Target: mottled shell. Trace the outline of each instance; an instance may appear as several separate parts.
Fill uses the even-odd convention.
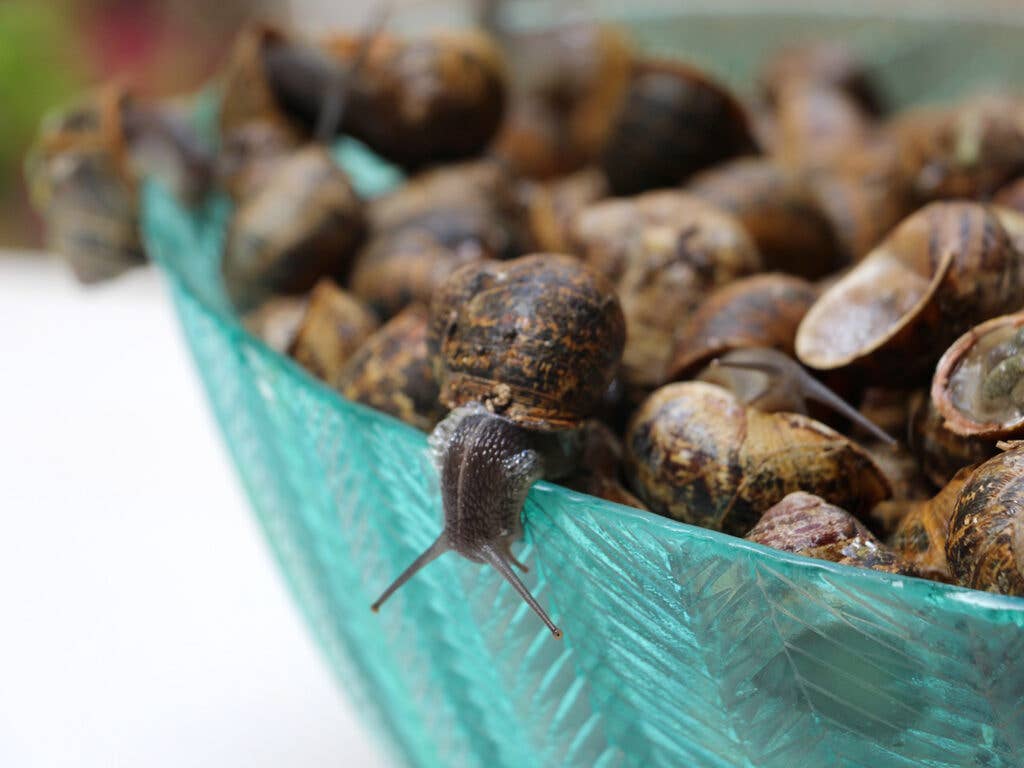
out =
[[[438,400],[438,388],[426,342],[428,321],[428,313],[425,307],[413,305],[388,322],[367,339],[349,360],[338,378],[337,389],[347,398],[382,411],[424,431],[429,431],[444,415],[446,410]]]
[[[365,230],[363,209],[347,178],[334,162],[326,148],[310,144],[279,162],[262,189],[239,206],[230,222],[222,268],[228,293],[239,309],[255,306],[269,295],[281,293],[300,293],[309,289],[323,276],[343,278]]]
[[[737,159],[714,167],[693,177],[686,187],[687,191],[731,213],[741,221],[762,255],[767,269],[782,271],[813,279],[829,273],[842,264],[842,254],[831,225],[822,213],[810,192],[800,181],[798,175],[787,170],[778,162],[769,158],[752,157]]]
[[[38,137],[27,158],[26,173],[34,205],[45,219],[48,246],[66,259],[81,282],[92,283],[113,277],[145,260],[139,232],[135,177],[131,168],[123,123],[124,111],[129,95],[123,88],[111,85],[102,89],[78,106],[49,116],[43,123]]]
[[[948,109],[916,110],[898,118],[891,130],[900,142],[904,173],[918,201],[954,198],[988,198],[1001,186],[1024,171],[1024,101],[1010,94],[987,94]]]
[[[625,324],[616,295],[608,281],[572,257],[550,254],[537,254],[506,262],[488,262],[462,267],[439,290],[432,301],[430,345],[436,351],[442,402],[451,408],[476,400],[518,424],[541,430],[558,430],[576,426],[598,407],[617,369],[625,339]]]
[[[517,173],[529,178],[549,178],[573,172],[596,161],[604,147],[618,106],[629,83],[632,59],[629,43],[618,28],[583,22],[516,35],[505,46],[514,77],[509,112],[494,145],[494,152],[507,161]]]
[[[1024,328],[1024,311],[994,318],[974,327],[954,342],[942,356],[936,368],[930,391],[932,403],[944,420],[944,428],[958,436],[984,438],[991,443],[998,439],[1024,437],[1024,408],[1010,403],[1004,408],[985,409],[982,405],[982,394],[985,378],[990,372],[990,366],[984,358],[999,352],[994,347],[998,339]],[[1024,371],[1016,371],[1015,379],[1024,379]],[[1019,304],[1024,304],[1024,297],[1020,297]]]
[[[305,132],[284,110],[276,97],[265,66],[265,55],[270,48],[290,44],[290,36],[280,28],[262,23],[252,23],[240,32],[234,43],[222,76],[222,92],[219,110],[219,124],[221,136],[227,138],[250,123],[256,121],[272,124],[275,130],[297,142]]]
[[[687,522],[743,535],[753,526],[762,513],[793,491],[805,490],[852,511],[863,512],[891,494],[886,478],[863,450],[837,432],[808,417],[789,413],[766,413],[744,407],[728,391],[699,381],[667,385],[650,396],[635,414],[626,433],[627,468],[633,488],[652,511]]]
[[[959,584],[977,589],[1024,597],[1024,507],[1021,503],[1021,495],[1024,491],[1024,447],[1016,446],[987,461],[973,473],[958,497],[950,524],[946,548],[946,554],[951,574]]]
[[[249,332],[258,337],[273,350],[282,354],[287,353],[293,342],[305,315],[310,298],[306,295],[272,297],[244,316],[243,323]]]
[[[377,329],[378,323],[376,316],[359,300],[339,287],[331,280],[326,278],[319,281],[309,297],[307,309],[288,353],[308,371],[332,386],[337,386],[344,365],[370,335]]]
[[[814,42],[785,46],[767,60],[758,77],[760,89],[770,104],[777,101],[780,90],[795,83],[811,84],[843,92],[855,101],[862,110],[869,114],[876,115],[882,111],[882,99],[877,85],[873,80],[865,62],[848,46],[837,41],[823,40]]]
[[[421,37],[402,39],[379,33],[369,45],[359,71],[347,82],[346,106],[342,123],[343,131],[365,142],[372,150],[409,169],[478,155],[495,134],[503,114],[506,94],[505,69],[499,49],[485,34],[474,31],[448,31]],[[364,47],[363,37],[350,35],[332,37],[325,45],[338,62],[348,68]]]
[[[926,392],[921,391],[912,398],[908,438],[908,445],[917,458],[923,473],[936,488],[945,486],[961,468],[983,461],[993,456],[997,451],[994,440],[959,435],[947,429],[944,418]]]
[[[680,62],[664,60],[647,60],[636,65],[603,154],[602,165],[615,195],[631,195],[649,190],[677,185],[696,172],[733,157],[759,153],[747,116],[738,101],[723,87],[698,70]]]
[[[878,382],[906,386],[931,368],[943,348],[974,323],[1018,306],[1024,282],[1021,258],[1001,220],[1016,215],[973,203],[933,203],[909,217],[861,263],[822,295],[803,318],[796,337],[796,352],[801,361],[812,368],[831,370],[853,365],[872,369]]]
[[[818,559],[892,573],[916,575],[916,570],[879,541],[857,518],[837,506],[830,504],[820,497],[803,491],[789,494],[765,512],[757,523],[746,535],[746,539],[769,547]]]
[[[947,582],[952,580],[945,554],[949,526],[959,494],[974,471],[974,466],[959,471],[951,481],[931,499],[899,502],[885,502],[881,505],[900,505],[903,509],[898,526],[888,542],[889,546],[907,561],[915,564],[923,577]]]
[[[531,235],[537,247],[542,251],[559,253],[572,252],[571,230],[572,222],[581,211],[607,195],[607,181],[601,171],[595,168],[586,168],[573,174],[541,183],[527,183],[523,191]]]
[[[677,337],[670,373],[671,378],[685,378],[714,358],[734,349],[756,347],[771,347],[792,354],[795,335],[800,321],[817,296],[816,287],[803,279],[780,274],[763,274],[737,280],[717,290],[709,296],[683,326]]]

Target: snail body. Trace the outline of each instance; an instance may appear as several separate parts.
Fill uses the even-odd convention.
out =
[[[987,461],[973,472],[959,493],[950,523],[945,552],[951,574],[961,586],[1011,595],[1024,596],[1024,506],[1020,501],[1024,486],[1024,447],[1014,442],[1009,449]]]

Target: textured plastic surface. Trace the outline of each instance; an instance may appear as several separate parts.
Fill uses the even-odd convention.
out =
[[[532,492],[525,511],[527,538],[519,556],[532,567],[526,581],[567,634],[558,643],[495,573],[449,555],[429,566],[375,616],[368,605],[440,530],[440,505],[421,433],[339,397],[247,335],[226,311],[217,267],[228,206],[221,200],[189,215],[159,188],[148,186],[144,196],[144,226],[150,252],[167,272],[189,342],[242,479],[291,589],[344,689],[359,703],[397,761],[419,766],[1020,766],[1024,752],[1024,601],[853,569],[796,557],[540,483]],[[665,52],[691,56],[734,78],[744,79],[765,50],[782,40],[823,32],[863,44],[894,94],[947,95],[979,77],[1024,71],[1018,31],[1009,27],[821,18],[735,17],[637,21],[638,39]]]

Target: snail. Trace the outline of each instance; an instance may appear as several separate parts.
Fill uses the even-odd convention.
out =
[[[810,403],[815,403],[848,420],[877,440],[888,446],[894,445],[896,441],[783,352],[771,348],[751,347],[736,349],[713,360],[697,378],[701,381],[715,384],[731,391],[740,402],[767,413],[781,412],[808,415]]]
[[[776,504],[765,511],[757,523],[744,537],[748,540],[769,547],[818,559],[897,574],[917,575],[917,569],[881,542],[853,515],[815,495],[801,491],[788,494]]]
[[[1024,436],[1024,311],[991,319],[971,329],[952,344],[939,361],[932,381],[931,398],[938,412],[944,418],[944,427],[957,435],[972,438],[984,438],[990,441]]]
[[[696,172],[733,157],[756,154],[759,150],[743,107],[726,89],[698,70],[680,62],[664,60],[647,60],[636,63],[626,94],[622,101],[602,155],[601,164],[614,195],[632,195],[649,190],[677,185]]]
[[[1021,223],[1017,213],[966,202],[932,203],[908,217],[859,264],[820,296],[804,317],[797,332],[795,348],[801,363],[819,370],[834,370],[852,366],[871,371],[877,382],[909,387],[929,372],[938,357],[938,352],[974,323],[1017,307],[1024,283],[1023,260],[1014,240]]]
[[[170,105],[143,102],[121,83],[111,82],[73,107],[47,115],[26,160],[26,175],[34,204],[46,221],[48,246],[64,257],[81,283],[92,283],[108,279],[146,261],[139,231],[138,189],[143,177],[158,177],[182,203],[190,204],[205,193],[210,177],[211,159],[181,114]]]
[[[319,281],[309,296],[307,308],[288,351],[295,360],[312,374],[333,386],[336,384],[346,362],[376,329],[378,324],[376,317],[365,305],[353,296],[340,288],[331,279],[325,278]]]
[[[975,464],[958,471],[948,484],[930,499],[920,500],[884,501],[871,512],[873,516],[888,516],[898,520],[897,527],[887,543],[899,555],[916,566],[921,576],[935,580],[948,582],[952,580],[945,553],[950,521],[959,495],[975,470]]]
[[[607,181],[600,169],[589,167],[568,175],[544,182],[525,182],[522,190],[529,228],[535,245],[542,251],[559,253],[572,251],[571,229],[573,219],[584,209],[607,195]]]
[[[779,92],[787,86],[794,84],[808,84],[841,92],[851,99],[868,115],[876,116],[884,112],[884,99],[866,64],[852,49],[837,41],[822,40],[814,42],[787,46],[779,50],[765,62],[758,77],[759,88],[768,103],[777,103]]]
[[[440,476],[445,525],[442,535],[381,595],[375,609],[422,567],[450,548],[474,561],[489,563],[510,581],[557,638],[562,634],[514,575],[510,544],[521,533],[520,514],[528,487],[545,473],[546,460],[537,445],[559,443],[558,431],[576,429],[598,405],[615,372],[624,342],[624,320],[610,283],[571,257],[540,253],[507,262],[487,262],[465,266],[450,277],[432,301],[429,346],[437,367],[442,402],[455,410],[432,434],[431,443]]]
[[[960,492],[953,511],[946,543],[946,555],[951,575],[962,586],[1011,595],[1024,596],[1024,508],[1019,501],[1024,479],[1024,448],[1018,443],[1010,443],[1004,452],[988,460],[972,473]]]
[[[716,290],[707,297],[685,323],[678,334],[669,374],[673,378],[684,378],[716,357],[735,349],[754,347],[772,347],[791,354],[796,330],[800,321],[817,296],[817,289],[805,280],[777,273],[766,273],[738,279]]]
[[[753,527],[761,514],[791,492],[803,489],[854,513],[864,512],[891,494],[887,479],[862,449],[832,429],[808,417],[791,413],[766,413],[745,406],[727,390],[701,381],[670,384],[654,392],[633,415],[626,436],[627,471],[633,488],[651,511],[686,522],[742,536]]]
[[[762,255],[767,269],[785,272],[811,279],[830,273],[843,264],[843,255],[832,226],[798,173],[793,172],[772,158],[745,157],[719,164],[692,177],[686,187],[687,191],[731,213],[740,220]]]
[[[309,300],[307,295],[287,295],[272,297],[244,315],[243,324],[248,331],[260,339],[273,350],[280,353],[287,353],[293,342],[305,315]]]
[[[492,150],[520,175],[534,179],[548,179],[571,173],[597,161],[606,143],[617,108],[629,84],[632,62],[632,53],[628,42],[620,30],[612,26],[582,22],[567,24],[549,29],[512,34],[504,42],[506,57],[513,74],[508,113]]]
[[[270,295],[307,292],[322,276],[343,279],[365,231],[363,207],[344,172],[337,166],[327,148],[319,144],[309,144],[276,163],[262,188],[239,206],[229,224],[222,266],[226,289],[236,307],[243,310],[256,306]]]
[[[412,426],[425,431],[432,429],[444,416],[446,411],[438,401],[438,387],[427,343],[428,311],[423,305],[411,305],[371,334],[347,360],[333,386],[350,400],[364,404],[391,415]]]

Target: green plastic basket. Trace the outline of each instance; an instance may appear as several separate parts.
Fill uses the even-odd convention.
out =
[[[541,483],[533,489],[525,509],[527,583],[566,632],[558,643],[496,573],[450,555],[428,567],[375,616],[368,606],[390,580],[433,540],[440,528],[440,501],[425,457],[425,436],[386,416],[346,401],[247,334],[228,311],[217,271],[228,205],[217,199],[198,212],[185,212],[162,189],[150,184],[143,194],[144,229],[149,251],[166,271],[189,343],[242,480],[288,583],[336,676],[397,762],[420,766],[943,766],[1019,766],[1024,764],[1024,601],[804,559]],[[821,35],[849,40],[871,58],[894,103],[948,97],[978,82],[997,85],[1024,73],[1020,27],[1009,18],[942,20],[916,13],[888,19],[853,15],[754,13],[719,8],[715,14],[634,14],[630,22],[641,46],[698,61],[728,80],[745,83],[762,55],[785,40]]]

